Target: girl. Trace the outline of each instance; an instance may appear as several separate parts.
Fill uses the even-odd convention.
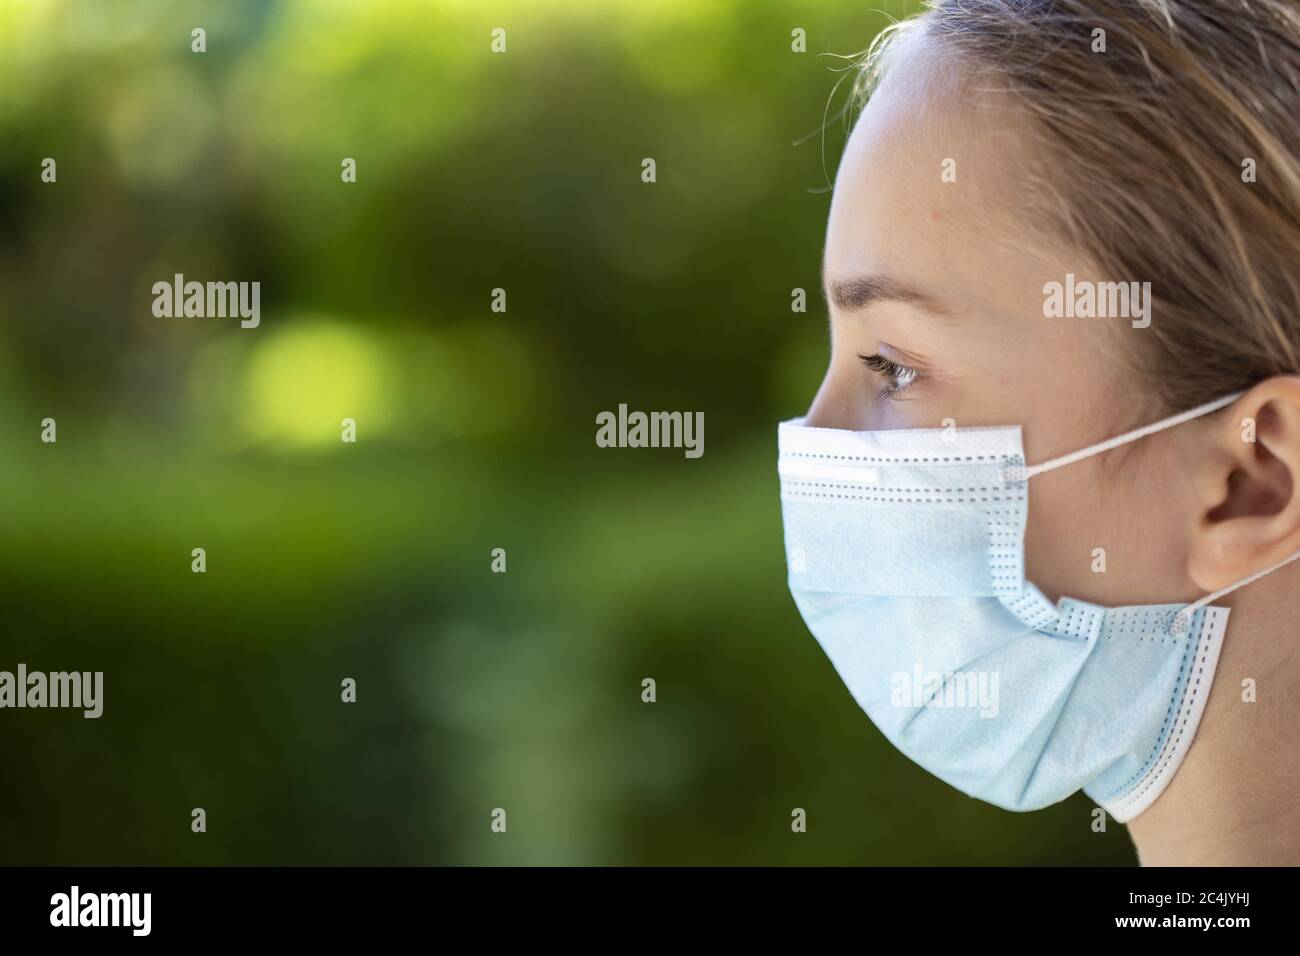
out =
[[[870,93],[837,174],[822,270],[833,340],[828,371],[806,417],[780,426],[780,467],[790,585],[806,622],[865,711],[902,752],[963,791],[1012,810],[1037,809],[1082,790],[1129,827],[1143,864],[1300,864],[1300,596],[1300,397],[1300,8],[1289,0],[942,0],[920,17],[887,31],[865,58],[863,90]]]

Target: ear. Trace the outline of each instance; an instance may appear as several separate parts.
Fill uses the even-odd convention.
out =
[[[1189,557],[1189,576],[1205,592],[1218,590],[1282,562],[1300,552],[1300,376],[1276,376],[1258,384],[1207,423],[1209,442],[1201,446],[1194,470],[1198,500],[1203,504],[1193,534]]]

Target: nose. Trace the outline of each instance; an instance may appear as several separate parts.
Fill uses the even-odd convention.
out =
[[[868,418],[868,411],[860,401],[860,395],[856,395],[832,363],[806,415],[805,425],[815,427],[848,430],[866,430],[871,427]]]

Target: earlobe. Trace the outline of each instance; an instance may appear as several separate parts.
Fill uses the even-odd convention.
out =
[[[1300,376],[1275,376],[1256,385],[1208,424],[1210,439],[1197,464],[1203,507],[1194,531],[1189,560],[1189,574],[1197,586],[1207,591],[1218,590],[1300,552]]]

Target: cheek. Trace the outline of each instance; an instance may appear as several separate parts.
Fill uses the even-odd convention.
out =
[[[1149,483],[1130,480],[1114,481],[1094,462],[1083,462],[1031,479],[1028,524],[1026,534],[1026,577],[1054,601],[1064,596],[1108,606],[1162,603],[1181,599],[1181,568],[1178,557],[1181,524],[1171,496],[1163,495]]]
[[[1096,534],[1086,532],[1098,510],[1086,498],[1079,500],[1080,489],[1075,476],[1056,471],[1031,479],[1029,486],[1029,505],[1025,541],[1026,577],[1054,602],[1065,596],[1086,600],[1096,600],[1090,569],[1091,552]]]

